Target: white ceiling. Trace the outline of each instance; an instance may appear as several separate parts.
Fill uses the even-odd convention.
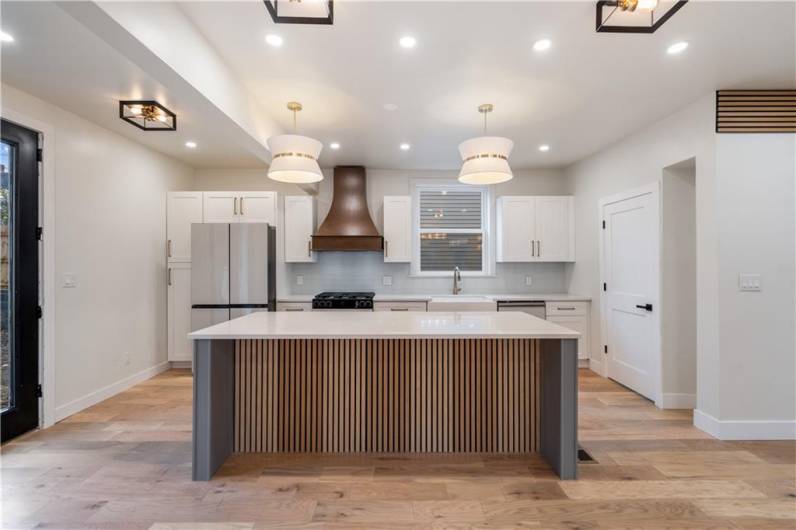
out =
[[[305,105],[298,118],[299,132],[328,143],[337,140],[343,147],[336,153],[325,147],[321,165],[354,164],[388,168],[458,168],[458,143],[481,132],[482,121],[475,108],[484,101],[496,104],[488,126],[491,134],[508,136],[516,142],[511,160],[513,168],[568,165],[718,88],[778,88],[795,86],[796,33],[793,2],[689,2],[653,35],[597,34],[594,28],[594,2],[365,2],[335,1],[334,26],[273,24],[261,0],[245,2],[185,2],[181,7],[266,110],[286,128],[293,126],[285,102],[296,99]],[[531,43],[542,37],[553,39],[553,47],[545,54],[534,53]],[[666,55],[667,45],[685,39],[691,46],[680,56]],[[400,37],[411,33],[419,43],[409,51],[397,45]],[[278,33],[285,41],[280,49],[266,45],[264,38],[270,33]],[[413,144],[408,153],[397,149],[401,141]],[[536,150],[543,142],[552,145],[548,154]],[[382,106],[388,102],[399,106],[391,113]]]
[[[3,44],[1,68],[2,81],[81,116],[102,126],[196,167],[262,167],[265,163],[251,152],[245,133],[237,127],[221,112],[192,90],[177,90],[164,86],[163,80],[155,78],[80,23],[55,4],[48,2],[2,2],[2,28],[16,38],[13,43]],[[177,132],[144,132],[118,118],[118,101],[127,99],[156,99],[178,114]],[[185,141],[195,141],[198,149],[186,149]]]

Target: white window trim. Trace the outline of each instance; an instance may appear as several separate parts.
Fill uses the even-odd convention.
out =
[[[494,276],[494,262],[492,248],[492,190],[487,186],[478,186],[463,184],[454,179],[422,179],[412,180],[412,260],[410,270],[410,277],[449,277],[453,271],[420,271],[420,238],[421,230],[419,226],[420,212],[420,189],[450,190],[459,189],[474,189],[482,192],[482,229],[482,271],[462,271],[461,276],[466,277],[489,277]],[[448,229],[444,232],[457,233],[473,233],[474,229]],[[438,232],[441,230],[428,229],[427,232]]]

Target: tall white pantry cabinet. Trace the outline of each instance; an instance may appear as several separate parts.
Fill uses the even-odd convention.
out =
[[[167,193],[167,240],[166,244],[167,264],[167,302],[168,360],[180,362],[192,361],[192,343],[186,336],[191,330],[191,223],[227,223],[264,222],[275,226],[277,217],[276,192],[255,191],[251,192],[218,192],[176,191]]]

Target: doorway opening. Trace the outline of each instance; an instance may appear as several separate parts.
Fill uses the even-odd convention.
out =
[[[39,426],[39,416],[39,255],[38,207],[39,203],[39,133],[2,119],[0,126],[0,234],[2,241],[2,255],[0,259],[0,384],[0,409],[2,416],[2,443]]]

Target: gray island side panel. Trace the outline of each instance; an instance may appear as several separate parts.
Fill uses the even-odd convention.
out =
[[[556,471],[561,479],[577,479],[577,396],[578,392],[577,339],[560,339],[558,340],[541,340],[541,383],[540,452]]]

